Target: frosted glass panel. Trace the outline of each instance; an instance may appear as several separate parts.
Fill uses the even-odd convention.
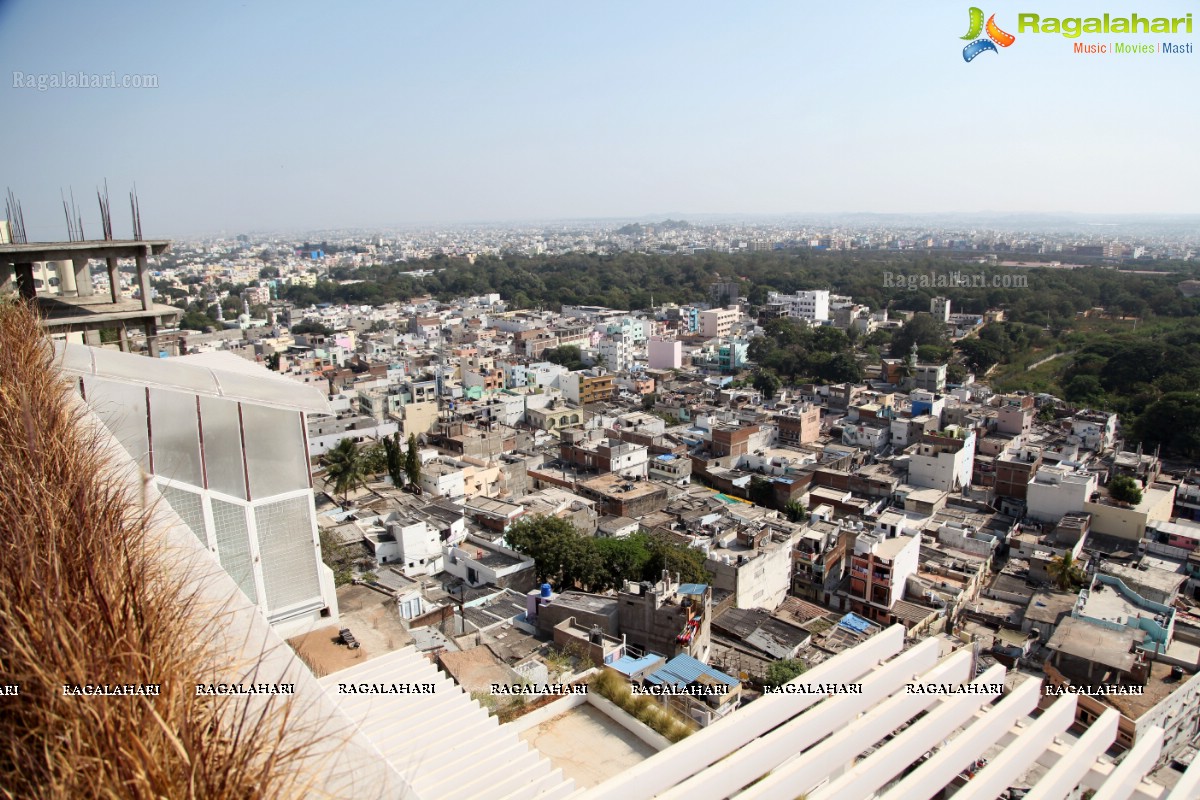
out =
[[[204,440],[204,457],[210,489],[246,500],[246,494],[238,409],[236,402],[201,396],[201,418]]]
[[[148,454],[149,446],[146,423],[147,419],[146,412],[145,389],[140,386],[111,382],[87,376],[84,380],[86,401],[128,453],[148,473],[150,469]]]
[[[253,603],[257,603],[257,598],[246,518],[247,509],[241,506],[212,498],[211,503],[220,564]]]
[[[254,500],[309,487],[307,453],[305,449],[300,413],[243,403],[242,412],[251,495]]]
[[[270,611],[321,598],[317,572],[317,560],[313,538],[313,525],[309,509],[309,497],[302,496],[255,507],[255,518],[267,603]]]
[[[197,494],[171,486],[160,484],[159,489],[164,498],[171,507],[192,530],[207,550],[209,546],[202,508],[202,498]]]
[[[195,395],[156,389],[150,389],[151,443],[154,456],[154,471],[156,475],[203,488]]]

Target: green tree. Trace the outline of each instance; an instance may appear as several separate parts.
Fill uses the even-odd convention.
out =
[[[711,577],[705,566],[706,555],[698,549],[674,540],[662,533],[648,535],[647,541],[652,553],[651,559],[647,564],[642,576],[642,580],[658,580],[664,570],[673,576],[677,574],[682,582],[707,583]]]
[[[505,532],[505,540],[511,548],[533,559],[535,573],[539,582],[549,582],[561,588],[571,588],[580,576],[593,577],[585,575],[591,568],[591,560],[586,551],[591,549],[589,540],[582,536],[570,521],[561,518],[537,515],[520,519]]]
[[[598,538],[591,540],[601,566],[600,575],[587,587],[592,591],[603,591],[620,588],[626,580],[639,581],[645,577],[648,565],[655,556],[649,538],[644,534],[638,533],[622,538]]]
[[[417,440],[414,434],[410,434],[407,443],[407,450],[404,465],[404,471],[409,485],[415,491],[419,491],[422,473],[422,468]]]
[[[1074,403],[1093,405],[1103,403],[1105,396],[1104,390],[1099,380],[1095,375],[1085,374],[1076,374],[1064,385],[1064,394],[1066,399]]]
[[[1134,430],[1146,450],[1160,444],[1165,452],[1178,457],[1192,459],[1200,459],[1200,393],[1192,392],[1169,392],[1147,407],[1135,421]]]
[[[348,502],[348,494],[355,489],[364,486],[366,476],[363,457],[358,445],[351,438],[345,438],[323,456],[322,462],[325,467],[327,479],[332,485],[333,491],[343,496],[343,502]]]
[[[1054,557],[1046,567],[1047,573],[1056,587],[1064,591],[1071,590],[1083,584],[1086,579],[1084,572],[1075,561],[1073,555],[1068,551],[1062,555]]]
[[[913,344],[922,345],[935,345],[943,348],[947,342],[945,326],[933,318],[930,314],[921,312],[916,314],[898,331],[893,334],[891,341],[891,353],[893,357],[908,359]]]
[[[1138,483],[1133,477],[1126,475],[1118,475],[1110,480],[1107,486],[1110,496],[1115,500],[1137,506],[1142,500],[1142,490]]]
[[[808,515],[808,511],[804,504],[796,500],[792,500],[785,504],[783,511],[787,519],[792,522],[799,522],[805,519]]]
[[[765,400],[769,400],[773,398],[781,387],[782,383],[779,377],[771,370],[759,368],[756,372],[753,381],[753,386],[755,390],[760,392]]]
[[[377,441],[360,449],[363,465],[363,470],[366,475],[377,475],[387,470],[387,459],[385,446],[382,441]]]
[[[397,430],[391,437],[385,437],[382,441],[385,453],[385,468],[394,485],[398,488],[404,485],[406,476],[406,461],[404,449],[402,445],[400,434]]]
[[[757,476],[753,476],[748,489],[748,499],[755,504],[770,508],[774,507],[775,498],[773,482]]]
[[[543,351],[542,356],[546,361],[564,366],[571,370],[577,370],[584,367],[580,347],[573,345],[564,345]]]
[[[335,586],[341,586],[349,583],[353,580],[354,572],[354,559],[348,548],[342,546],[337,537],[331,530],[321,529],[319,533],[319,539],[322,562],[334,572]]]
[[[768,666],[764,684],[771,687],[778,687],[789,682],[806,671],[806,665],[799,659],[779,659]]]
[[[333,330],[318,322],[301,322],[291,327],[291,333],[295,335],[298,334],[307,334],[328,336],[332,334]]]

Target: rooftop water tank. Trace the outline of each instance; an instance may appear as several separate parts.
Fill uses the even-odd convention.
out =
[[[551,585],[548,583],[542,583],[540,589],[542,598],[550,598],[552,593]]]

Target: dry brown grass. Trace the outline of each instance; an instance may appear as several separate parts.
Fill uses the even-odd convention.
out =
[[[276,697],[265,706],[194,696],[198,675],[236,675],[238,665],[208,644],[219,621],[196,613],[147,533],[150,518],[144,503],[107,467],[101,437],[87,424],[53,367],[51,350],[32,313],[22,305],[0,299],[0,681],[19,685],[19,696],[0,696],[0,798],[283,798],[307,793],[309,776],[301,766],[308,757],[307,745],[295,743],[291,697]],[[64,697],[62,685],[73,684],[162,684],[159,697]]]

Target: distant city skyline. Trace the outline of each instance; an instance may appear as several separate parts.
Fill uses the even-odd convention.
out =
[[[136,181],[146,234],[175,237],[256,230],[382,229],[420,226],[712,217],[753,219],[865,213],[1097,216],[1200,214],[1200,163],[1191,144],[1200,113],[1188,102],[1200,55],[1081,56],[1066,36],[1018,32],[1015,10],[986,8],[1017,41],[1000,53],[983,52],[968,65],[961,57],[970,4],[916,8],[878,2],[822,7],[793,3],[619,2],[581,6],[519,1],[465,8],[410,2],[339,7],[303,2],[280,9],[229,3],[169,9],[141,2],[116,7],[0,1],[0,79],[8,123],[0,132],[4,179],[22,202],[31,240],[66,237],[59,191],[73,189],[89,235],[99,234],[94,188],[108,179],[118,237],[129,232],[126,194]],[[16,85],[15,75],[78,74],[153,76],[157,89],[39,89]],[[1047,0],[1031,10],[1065,18],[1126,9],[1065,0]],[[1137,8],[1144,15],[1180,17],[1191,9],[1184,2],[1151,2]],[[1130,42],[1193,41],[1192,34],[1124,36]]]

